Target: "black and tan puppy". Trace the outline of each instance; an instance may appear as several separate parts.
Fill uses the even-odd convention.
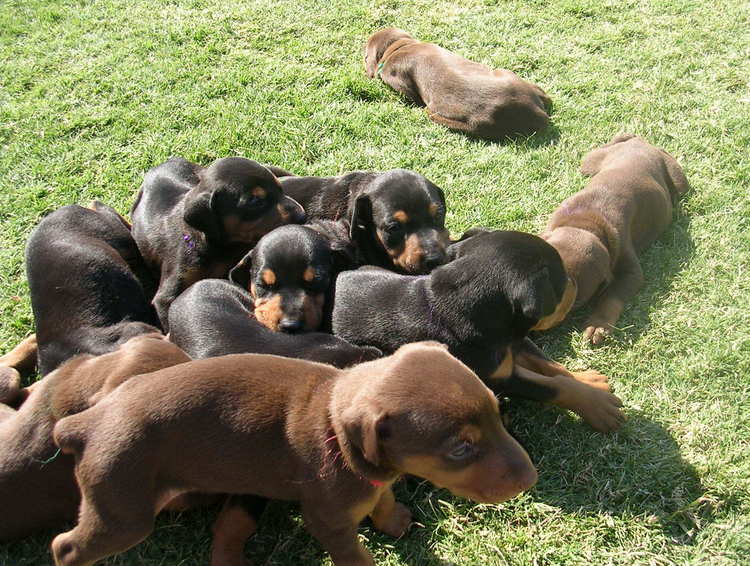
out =
[[[471,61],[434,44],[418,41],[404,31],[396,28],[387,28],[372,34],[365,47],[365,67],[369,78],[379,76],[384,82],[416,103],[427,108],[429,118],[437,123],[473,136],[493,140],[498,140],[515,135],[526,135],[546,129],[549,121],[547,112],[551,104],[550,99],[538,86],[523,80],[511,71],[492,69],[482,64]]]
[[[26,249],[26,268],[36,332],[0,361],[4,365],[29,367],[29,361],[37,357],[39,374],[45,375],[73,356],[83,353],[98,355],[111,351],[132,337],[140,334],[157,331],[158,321],[150,304],[149,288],[153,287],[127,224],[112,208],[95,202],[92,210],[73,205],[63,207],[45,217],[30,235]]]
[[[330,554],[335,565],[372,566],[373,559],[357,539],[357,524],[369,514],[378,529],[398,537],[410,526],[409,509],[395,502],[390,486],[401,474],[415,474],[459,495],[483,502],[501,502],[534,485],[537,475],[525,451],[503,430],[495,397],[468,368],[435,342],[405,345],[392,356],[342,371],[326,365],[280,357],[246,354],[199,360],[128,381],[87,411],[58,422],[53,436],[64,452],[76,455],[76,474],[83,496],[78,526],[54,539],[52,549],[57,566],[82,566],[134,546],[152,532],[154,517],[166,500],[180,493],[203,492],[251,493],[269,498],[300,501],[306,526]]]
[[[161,280],[154,302],[159,318],[167,331],[169,305],[182,291],[198,280],[209,277],[226,277],[229,271],[266,233],[283,224],[304,222],[303,207],[284,194],[276,177],[265,167],[254,161],[239,157],[218,159],[205,168],[180,158],[173,158],[147,172],[132,210],[133,235],[147,264]]]
[[[350,224],[350,238],[355,245],[360,263],[374,265],[409,273],[425,273],[445,262],[448,233],[444,226],[446,209],[443,191],[420,174],[402,168],[383,172],[353,172],[337,177],[300,177],[290,176],[279,179],[284,191],[302,204],[311,219],[348,220]]]
[[[96,357],[84,355],[73,358],[35,384],[27,399],[17,412],[0,405],[0,499],[4,515],[0,523],[0,540],[9,540],[25,536],[37,530],[58,526],[65,522],[74,520],[78,512],[80,498],[73,471],[73,457],[60,454],[52,439],[52,430],[57,420],[88,408],[91,398],[104,387],[112,389],[119,383],[136,374],[150,372],[190,360],[186,354],[159,334],[149,334],[133,338],[113,352]]]
[[[355,250],[348,233],[348,224],[344,221],[332,221],[318,220],[308,225],[291,225],[278,228],[263,237],[258,243],[229,274],[230,280],[250,292],[254,301],[254,313],[256,320],[271,330],[292,333],[319,330],[324,313],[330,302],[330,293],[333,282],[340,271],[355,268]]]
[[[342,273],[337,280],[333,314],[333,333],[352,343],[373,345],[388,354],[405,343],[430,339],[446,343],[451,352],[478,374],[495,393],[551,402],[577,413],[598,430],[609,431],[620,426],[623,416],[620,411],[621,401],[608,392],[607,378],[595,372],[572,373],[543,357],[526,338],[529,331],[549,328],[566,316],[575,296],[575,287],[567,277],[559,254],[541,238],[518,232],[497,231],[479,233],[450,246],[450,261],[427,276],[406,276],[371,267]]]
[[[341,368],[380,357],[381,353],[375,348],[354,346],[340,338],[320,332],[308,332],[292,335],[272,331],[255,319],[254,314],[257,310],[249,293],[225,280],[207,279],[195,284],[180,295],[173,304],[175,308],[170,310],[170,339],[195,359],[239,353],[271,354],[325,363]]]
[[[566,200],[553,214],[542,237],[558,250],[568,273],[577,283],[578,290],[576,306],[584,305],[596,297],[596,302],[584,332],[585,338],[596,345],[611,333],[627,301],[634,296],[643,284],[643,273],[637,256],[663,232],[671,221],[674,201],[690,187],[678,162],[666,152],[631,134],[617,135],[607,144],[590,152],[583,159],[580,172],[592,178],[585,188]]]

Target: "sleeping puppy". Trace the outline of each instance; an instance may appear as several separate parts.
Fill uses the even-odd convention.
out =
[[[264,234],[283,224],[303,222],[305,217],[303,207],[284,194],[276,177],[265,167],[254,161],[239,157],[230,157],[217,160],[205,168],[180,158],[173,158],[147,172],[132,210],[133,235],[149,267],[161,280],[154,302],[160,320],[167,332],[169,305],[182,291],[198,280],[209,277],[226,277],[229,271],[257,242]]]
[[[596,302],[584,332],[585,339],[597,345],[611,333],[627,301],[634,296],[643,284],[643,275],[637,255],[656,240],[671,222],[673,205],[679,195],[690,188],[678,161],[664,151],[631,134],[616,135],[610,143],[592,151],[582,159],[581,173],[593,177],[585,188],[566,200],[553,214],[542,237],[558,250],[568,273],[577,283],[578,291],[576,306],[586,304],[596,296]]]
[[[373,558],[358,540],[357,525],[369,514],[377,530],[400,537],[412,523],[409,509],[395,501],[391,486],[402,474],[413,474],[479,502],[500,503],[533,486],[538,476],[526,453],[502,426],[497,400],[478,377],[437,343],[422,343],[403,346],[394,355],[341,371],[328,365],[274,356],[248,354],[198,360],[129,380],[89,410],[58,422],[53,435],[64,454],[74,454],[83,503],[77,527],[54,538],[52,550],[57,566],[85,566],[131,547],[150,535],[158,509],[175,495],[190,492],[249,494],[276,499],[299,501],[306,526],[339,566],[374,566]],[[227,521],[244,528],[244,537],[237,531],[235,554],[212,560],[212,565],[242,564],[244,540],[255,531],[255,521],[237,508],[224,508]]]
[[[332,323],[334,334],[352,343],[373,345],[388,354],[409,341],[436,340],[447,344],[451,352],[478,374],[492,390],[501,395],[514,395],[553,403],[577,413],[599,431],[618,429],[623,419],[620,400],[608,392],[607,378],[595,372],[571,373],[558,364],[550,363],[525,339],[529,331],[549,328],[564,318],[575,297],[574,283],[567,278],[561,259],[555,249],[538,237],[518,232],[496,231],[478,233],[449,247],[450,262],[436,269],[428,276],[403,276],[373,266],[343,273],[337,279]]]
[[[473,62],[431,43],[420,42],[401,29],[387,28],[372,34],[365,47],[365,68],[370,79],[378,76],[387,84],[421,106],[426,106],[429,118],[437,123],[479,138],[498,140],[515,135],[526,135],[546,129],[549,121],[547,110],[551,104],[550,99],[538,86],[523,80],[511,71],[491,69],[485,65]]]
[[[114,352],[98,356],[84,355],[73,358],[35,384],[26,400],[17,412],[0,405],[0,499],[3,505],[3,519],[0,523],[0,542],[22,537],[41,529],[58,526],[77,517],[80,497],[73,471],[73,458],[60,454],[52,439],[52,430],[57,420],[89,408],[92,397],[104,387],[111,389],[129,377],[189,361],[189,357],[176,346],[166,341],[161,334],[148,334],[130,339]]]
[[[199,359],[237,353],[271,354],[326,363],[342,368],[380,357],[381,353],[375,348],[354,346],[340,338],[325,333],[313,332],[292,335],[271,331],[254,318],[254,302],[249,293],[225,280],[205,279],[193,285],[179,296],[174,303],[175,308],[170,310],[170,339],[193,358]]]
[[[37,334],[25,340],[3,359],[3,365],[32,367],[36,356],[40,375],[45,375],[73,356],[83,353],[97,355],[112,351],[132,337],[143,333],[158,332],[158,321],[150,304],[149,288],[153,288],[127,224],[117,212],[102,203],[94,202],[92,210],[73,205],[63,207],[45,217],[30,235],[26,249],[26,269]]]
[[[291,225],[278,228],[265,235],[258,243],[229,274],[230,280],[250,292],[254,301],[254,313],[256,320],[270,330],[291,333],[319,330],[326,308],[330,303],[330,293],[333,282],[340,271],[355,268],[355,250],[348,233],[348,224],[342,220],[336,222],[323,220],[318,220],[308,225]]]
[[[426,273],[445,262],[448,233],[444,226],[446,209],[443,191],[420,174],[402,168],[383,172],[353,172],[337,177],[300,177],[290,176],[279,179],[284,191],[302,204],[311,219],[348,220],[350,224],[350,238],[357,248],[358,260],[363,264],[369,264],[413,274]]]

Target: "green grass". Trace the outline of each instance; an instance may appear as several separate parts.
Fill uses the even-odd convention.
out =
[[[23,265],[24,240],[43,214],[62,205],[98,198],[127,213],[144,171],[175,154],[203,163],[234,153],[283,166],[299,174],[330,175],[354,169],[414,168],[446,190],[453,234],[475,225],[540,231],[556,206],[586,183],[576,170],[583,154],[620,132],[636,132],[679,158],[693,186],[676,211],[674,224],[642,258],[647,284],[627,308],[614,339],[596,350],[581,345],[580,325],[585,313],[539,339],[548,352],[574,368],[592,367],[610,375],[630,418],[621,432],[605,437],[558,410],[516,401],[511,405],[512,426],[540,470],[539,484],[531,491],[504,505],[475,505],[412,479],[399,487],[397,496],[413,509],[418,526],[397,542],[364,526],[360,531],[379,564],[540,565],[618,565],[747,564],[750,559],[750,203],[750,13],[747,2],[727,0],[512,0],[329,2],[107,0],[79,1],[3,0],[0,22],[0,351],[7,351],[33,327]],[[374,29],[392,24],[488,65],[510,69],[542,86],[554,100],[552,132],[518,143],[488,144],[455,134],[429,122],[424,112],[363,73],[360,47]],[[213,509],[162,517],[148,541],[104,563],[112,565],[206,565]],[[257,564],[288,565],[330,563],[305,530],[294,506],[276,504],[246,550]],[[49,564],[48,534],[0,547],[1,566]]]

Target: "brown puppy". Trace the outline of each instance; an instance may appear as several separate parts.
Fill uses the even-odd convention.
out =
[[[133,338],[113,352],[96,357],[84,355],[73,358],[35,384],[29,396],[17,412],[3,405],[0,414],[0,499],[3,509],[3,518],[0,522],[0,541],[24,536],[34,531],[76,519],[80,498],[73,473],[74,459],[68,455],[60,454],[52,439],[52,430],[57,420],[88,408],[91,399],[103,386],[109,389],[136,374],[150,372],[190,360],[186,354],[159,334],[148,334]]]
[[[552,101],[538,86],[523,80],[509,70],[494,70],[482,64],[471,61],[431,43],[420,42],[401,29],[387,28],[372,34],[365,47],[365,68],[369,77],[379,76],[387,84],[419,105],[426,106],[429,118],[435,122],[477,137],[496,140],[515,135],[527,135],[547,128],[549,120],[547,111]]]
[[[307,528],[330,553],[335,565],[372,566],[372,558],[357,540],[357,524],[369,514],[378,530],[399,537],[410,525],[410,512],[395,500],[390,486],[402,473],[416,474],[456,493],[483,502],[501,502],[534,485],[537,473],[523,449],[502,427],[496,399],[475,374],[434,341],[403,346],[394,355],[343,370],[316,363],[267,355],[241,354],[195,361],[127,382],[89,410],[59,422],[53,435],[63,452],[76,454],[76,474],[83,496],[78,527],[53,539],[52,548],[57,566],[87,565],[137,544],[151,532],[155,514],[173,495],[195,491],[257,494],[267,498],[300,500]],[[248,537],[254,529],[254,521],[240,515],[233,522],[245,524]],[[230,563],[241,564],[241,552]]]
[[[599,295],[584,332],[585,339],[597,345],[611,332],[626,303],[643,285],[643,275],[637,255],[657,238],[671,222],[674,200],[689,188],[688,181],[676,160],[664,151],[631,134],[614,136],[611,142],[592,151],[584,157],[581,167],[582,174],[593,177],[585,188],[566,200],[553,214],[542,237],[558,250],[569,275],[578,285],[576,307]]]

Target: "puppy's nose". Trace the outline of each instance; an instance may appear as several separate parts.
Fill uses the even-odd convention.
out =
[[[296,333],[301,332],[303,328],[303,324],[301,320],[289,319],[282,319],[279,324],[279,327],[282,332],[293,334]]]

